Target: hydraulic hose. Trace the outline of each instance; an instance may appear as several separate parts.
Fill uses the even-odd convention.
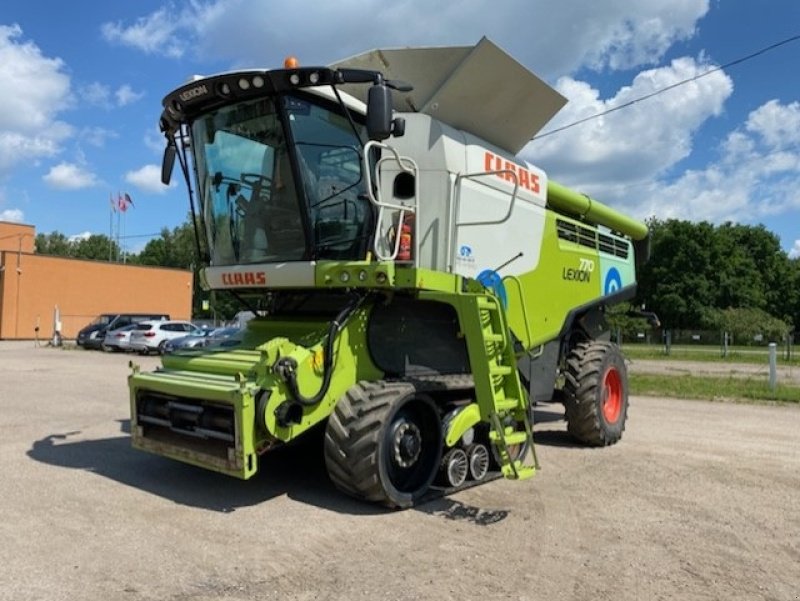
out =
[[[289,390],[292,400],[304,406],[312,406],[318,404],[328,392],[333,372],[333,347],[338,334],[347,320],[363,302],[366,296],[356,296],[345,308],[341,310],[331,322],[329,326],[324,352],[323,373],[323,380],[318,392],[310,397],[304,396],[299,390],[297,379],[297,363],[294,358],[286,357],[279,359],[275,364],[274,368],[283,378]]]

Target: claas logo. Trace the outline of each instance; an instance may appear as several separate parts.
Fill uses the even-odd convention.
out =
[[[486,150],[485,155],[485,171],[490,172],[496,172],[497,177],[513,183],[515,173],[519,188],[531,191],[539,195],[541,187],[538,174],[532,172],[527,169]]]
[[[228,286],[251,286],[266,285],[266,274],[263,272],[227,272],[222,274],[222,284]]]

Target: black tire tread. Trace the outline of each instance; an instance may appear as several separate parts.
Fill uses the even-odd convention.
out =
[[[363,381],[350,388],[338,402],[328,421],[324,443],[324,455],[329,476],[337,488],[353,497],[394,507],[400,506],[386,494],[380,479],[378,461],[378,448],[382,425],[386,422],[397,398],[416,392],[416,386],[406,382],[367,382]]]
[[[595,340],[578,344],[567,357],[565,374],[564,401],[568,432],[579,441],[592,446],[607,446],[615,443],[621,438],[627,416],[628,401],[627,396],[628,383],[624,362],[617,346],[610,342]],[[623,403],[619,421],[620,427],[609,428],[602,416],[599,400],[602,375],[601,371],[608,360],[614,361],[621,374],[623,391]]]

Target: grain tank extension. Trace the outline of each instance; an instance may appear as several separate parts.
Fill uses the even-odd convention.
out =
[[[636,257],[645,258],[647,226],[548,179],[546,173],[514,156],[565,103],[565,99],[485,38],[475,46],[373,51],[327,67],[300,67],[289,61],[283,69],[242,71],[195,79],[166,96],[160,125],[167,142],[163,178],[168,183],[176,159],[187,183],[204,267],[200,278],[206,290],[228,291],[255,313],[233,346],[208,347],[163,356],[163,367],[149,374],[135,367],[129,379],[133,447],[245,480],[258,472],[260,456],[319,429],[324,430],[324,458],[331,480],[346,494],[394,507],[408,507],[433,494],[446,493],[499,475],[524,480],[537,469],[531,427],[534,402],[564,402],[569,433],[586,444],[600,446],[617,443],[623,432],[628,404],[626,370],[619,349],[610,342],[604,316],[606,307],[634,296]]]

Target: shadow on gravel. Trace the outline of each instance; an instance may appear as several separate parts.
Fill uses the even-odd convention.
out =
[[[585,448],[585,446],[574,439],[567,433],[563,406],[559,404],[544,403],[537,406],[534,410],[534,438],[535,444],[540,445],[559,447],[580,448]],[[554,424],[556,423],[562,423],[562,429],[542,429],[541,424]]]
[[[179,504],[217,512],[232,512],[239,508],[257,505],[284,495],[297,501],[340,513],[358,515],[376,515],[394,511],[380,506],[353,499],[337,490],[328,477],[323,458],[323,432],[321,428],[312,435],[286,447],[275,450],[263,456],[258,474],[247,482],[133,449],[128,436],[91,440],[74,440],[80,432],[69,432],[50,435],[34,442],[27,454],[30,458],[45,464],[91,472],[128,486],[168,499]],[[492,512],[465,505],[444,496],[421,503],[416,509],[425,513],[484,526],[501,521],[507,516],[505,511]],[[537,444],[570,447],[581,447],[565,431],[537,429],[533,435]],[[563,421],[563,414],[548,408],[535,411],[534,424]],[[130,420],[119,420],[121,434],[130,435]]]
[[[415,508],[418,511],[450,520],[455,521],[465,521],[480,526],[487,526],[501,522],[508,516],[509,512],[505,510],[484,510],[478,507],[467,505],[458,501],[446,498],[439,498],[423,504]]]
[[[261,466],[257,475],[249,480],[244,481],[133,449],[127,436],[94,440],[71,440],[81,432],[67,432],[50,435],[34,442],[27,455],[36,461],[60,467],[84,470],[183,505],[219,512],[232,512],[239,508],[257,505],[283,495],[298,501],[341,513],[367,515],[384,513],[389,510],[352,499],[337,490],[328,478],[324,464],[321,436],[272,452],[261,458]],[[121,432],[130,432],[130,420],[120,420]]]

